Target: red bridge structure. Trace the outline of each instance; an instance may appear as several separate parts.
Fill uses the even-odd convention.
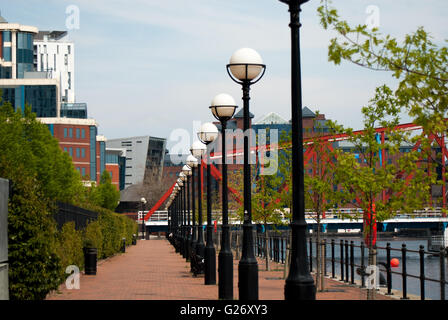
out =
[[[350,139],[349,134],[337,134],[333,135],[325,135],[318,137],[304,139],[304,165],[310,165],[317,160],[318,154],[322,155],[326,151],[328,155],[334,151],[333,143],[336,142]],[[446,209],[446,181],[445,174],[446,170],[445,165],[448,158],[448,153],[445,142],[445,135],[432,134],[425,134],[432,147],[437,149],[438,156],[441,158],[440,174],[442,182],[441,189],[441,200],[440,207]],[[266,153],[274,148],[279,150],[291,148],[291,142],[276,144],[270,144],[259,146],[254,146],[249,149],[256,155],[256,164],[260,170],[263,170],[264,164],[263,158]],[[213,163],[222,158],[222,152],[213,152],[211,155],[211,173],[216,181],[222,181],[222,176],[220,171]],[[155,211],[159,209],[169,196],[174,188],[175,182],[166,192],[151,210],[143,217],[146,222]],[[421,126],[410,123],[397,125],[393,130],[396,131],[424,131]],[[382,127],[375,129],[378,139],[382,145],[385,143],[387,133],[389,128]],[[231,152],[227,151],[227,157],[235,159],[243,156],[243,149],[238,149],[234,148]],[[385,148],[381,148],[380,166],[385,166],[389,160],[389,156]],[[242,197],[236,189],[228,188],[230,192],[238,203],[242,205]],[[391,191],[383,190],[382,198],[376,201],[386,201],[391,195]],[[426,161],[434,161],[429,159],[424,159],[425,153],[422,152],[418,162],[419,167]],[[412,151],[419,150],[422,146],[422,141],[418,140],[412,147]],[[374,206],[371,211],[367,215],[368,220],[375,219]],[[202,160],[201,170],[199,174],[203,176],[206,166],[206,162]],[[404,176],[400,176],[408,182],[412,179],[413,173]],[[365,134],[363,130],[353,131],[353,135],[360,135]],[[313,142],[319,139],[319,147]],[[443,209],[442,216],[446,217]],[[331,160],[327,161],[331,166]],[[355,199],[358,203],[360,199]]]

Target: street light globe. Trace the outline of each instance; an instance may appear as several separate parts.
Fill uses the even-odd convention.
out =
[[[241,48],[233,53],[230,59],[228,67],[233,76],[241,81],[252,80],[256,78],[260,74],[264,67],[262,59],[258,52],[250,48]]]
[[[187,165],[184,165],[182,168],[182,174],[183,172],[186,176],[190,176],[192,173],[191,167]]]
[[[186,161],[187,165],[191,168],[194,168],[198,166],[198,161],[196,157],[191,154],[189,156],[188,154]],[[191,152],[191,149],[190,150]]]
[[[214,141],[218,136],[218,130],[216,126],[212,123],[211,122],[207,122],[207,123],[202,124],[198,133],[198,137],[203,143],[208,144]]]
[[[206,146],[203,142],[199,141],[195,141],[192,145],[190,149],[190,151],[195,158],[200,158],[205,155],[207,151],[207,147]]]
[[[179,176],[182,181],[186,181],[187,177],[187,175],[185,173],[181,172],[180,172]]]
[[[210,108],[215,118],[220,121],[226,121],[232,118],[235,112],[237,106],[233,97],[226,93],[222,93],[215,96],[212,101]]]
[[[143,197],[140,199],[141,203],[146,204],[146,199]]]

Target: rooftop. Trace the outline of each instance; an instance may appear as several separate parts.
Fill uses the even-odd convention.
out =
[[[281,116],[274,112],[271,112],[266,115],[262,116],[261,118],[254,122],[254,124],[288,124],[288,121],[281,117]]]
[[[67,35],[67,31],[40,31],[35,35],[34,40],[41,40],[39,41],[45,40],[45,36],[47,39],[47,40],[51,40],[55,41],[59,40],[63,38]]]

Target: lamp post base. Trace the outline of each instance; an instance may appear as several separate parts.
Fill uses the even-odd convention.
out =
[[[285,296],[285,300],[315,300],[316,291],[313,279],[311,277],[311,282],[307,277],[306,279],[302,279],[288,280],[288,278],[285,282],[284,292]]]
[[[238,280],[239,296],[239,300],[258,300],[258,265],[256,261],[249,261],[245,262],[241,260],[238,267]]]
[[[218,271],[219,283],[218,281],[219,287],[219,299],[229,300],[233,300],[233,257],[231,251],[227,251],[221,250],[218,256]]]
[[[216,284],[216,255],[215,248],[213,247],[208,247],[206,246],[204,250],[204,263],[205,285],[212,285]]]
[[[190,271],[193,272],[194,268],[194,259],[193,255],[196,255],[196,252],[197,240],[192,240],[191,244],[190,253]]]

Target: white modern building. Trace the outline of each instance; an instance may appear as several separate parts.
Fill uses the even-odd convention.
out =
[[[36,71],[42,72],[46,72],[49,76],[51,78],[60,80],[60,95],[62,103],[75,103],[75,64],[74,43],[70,40],[66,31],[39,31],[34,38],[34,64]]]
[[[40,72],[36,72],[33,61],[33,44],[34,38],[38,33],[37,27],[23,25],[16,23],[10,23],[0,15],[0,88],[2,92],[2,101],[9,101],[16,110],[20,109],[24,110],[26,104],[30,105],[38,117],[57,117],[60,113],[60,94],[59,80],[48,77],[46,73]]]

